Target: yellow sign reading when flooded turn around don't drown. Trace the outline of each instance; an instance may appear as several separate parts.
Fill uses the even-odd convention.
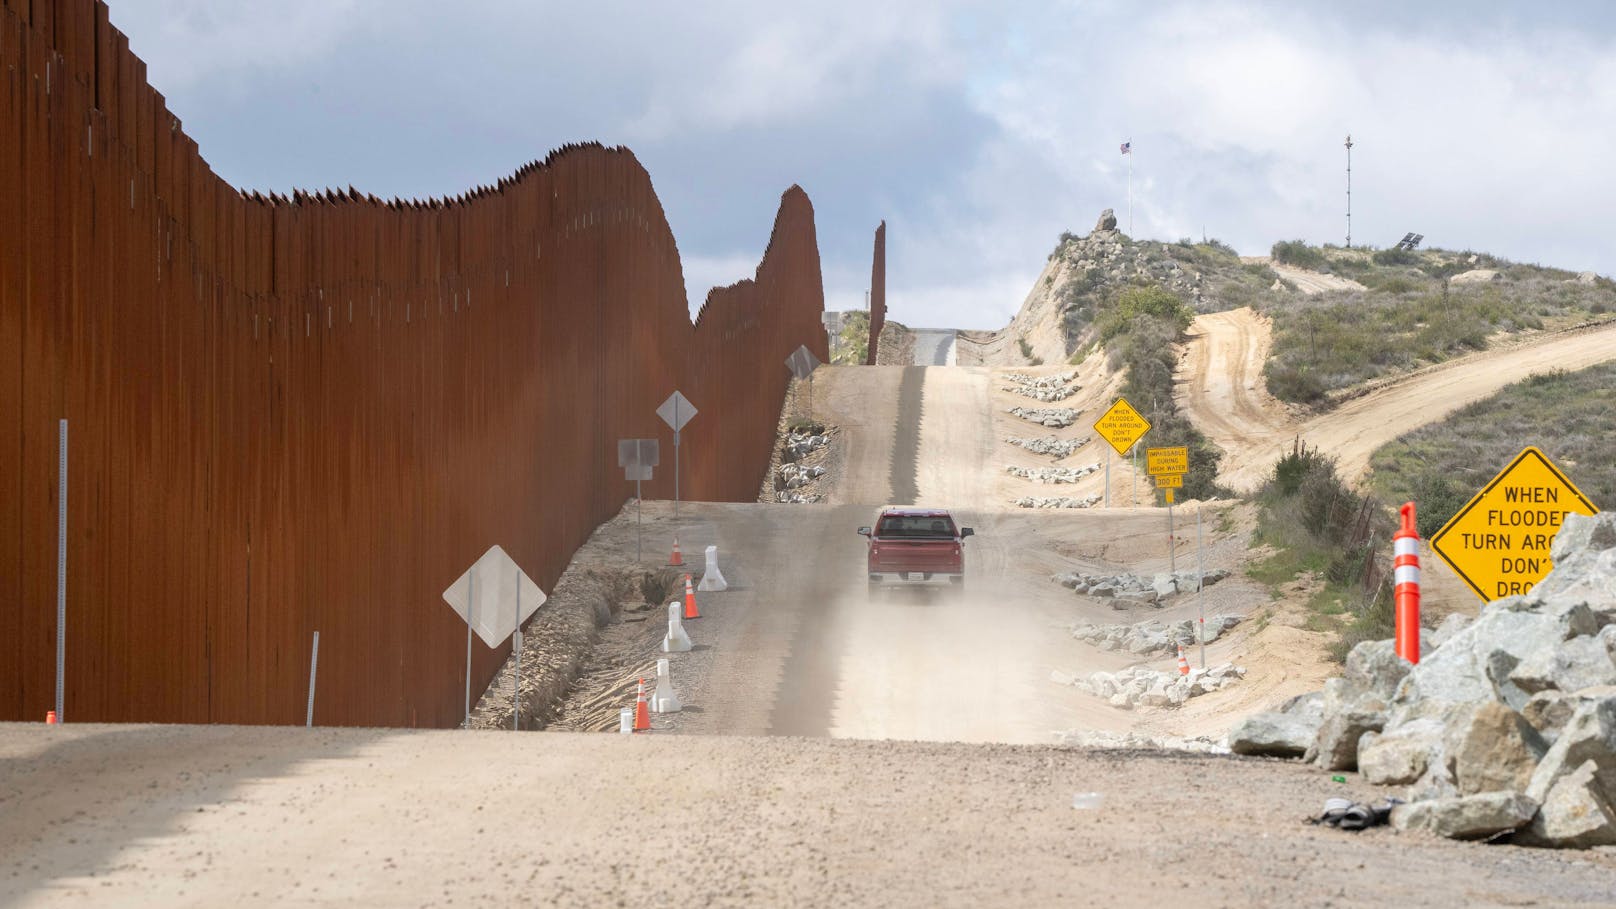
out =
[[[1092,425],[1096,432],[1109,443],[1119,455],[1125,455],[1128,449],[1138,441],[1151,427],[1150,422],[1145,418],[1124,398],[1118,398],[1114,404]]]
[[[1487,601],[1527,592],[1552,570],[1549,548],[1567,512],[1593,516],[1598,510],[1537,447],[1527,447],[1430,539],[1431,547],[1482,599]]]

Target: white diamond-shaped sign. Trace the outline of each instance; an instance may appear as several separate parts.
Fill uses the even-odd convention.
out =
[[[547,596],[498,545],[494,545],[443,593],[443,598],[463,620],[468,621],[476,633],[489,648],[497,647],[506,639],[547,600]]]
[[[821,363],[805,345],[801,345],[789,356],[785,362],[788,368],[797,379],[802,380],[807,378]]]
[[[674,391],[656,411],[657,415],[675,431],[680,431],[697,413],[697,409],[679,391]]]

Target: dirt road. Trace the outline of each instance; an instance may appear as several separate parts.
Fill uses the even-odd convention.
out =
[[[1236,490],[1250,490],[1260,483],[1276,460],[1297,436],[1337,458],[1344,476],[1356,482],[1367,472],[1370,455],[1382,445],[1528,376],[1553,369],[1577,370],[1616,358],[1616,323],[1515,341],[1514,346],[1470,355],[1391,380],[1320,415],[1284,406],[1265,391],[1261,371],[1271,343],[1270,323],[1247,308],[1196,317],[1178,370],[1180,403],[1194,422],[1227,453],[1219,479]]]
[[[0,904],[18,907],[89,905],[129,907],[384,906],[837,906],[1162,905],[1163,896],[1209,906],[1377,906],[1610,905],[1616,850],[1564,853],[1492,847],[1374,831],[1351,835],[1303,824],[1327,795],[1375,796],[1360,783],[1335,784],[1301,765],[1165,753],[809,739],[214,727],[0,725]],[[1073,810],[1077,792],[1101,793],[1098,810]]]

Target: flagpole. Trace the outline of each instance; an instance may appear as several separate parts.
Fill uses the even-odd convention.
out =
[[[1131,138],[1128,143],[1129,151],[1127,155],[1128,161],[1128,234],[1131,239],[1133,235],[1131,184],[1132,162]]]

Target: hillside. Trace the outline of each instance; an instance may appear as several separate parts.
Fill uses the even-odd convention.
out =
[[[1013,321],[996,337],[998,357],[1006,363],[1065,363],[1094,344],[1119,295],[1130,287],[1158,287],[1176,296],[1197,315],[1249,306],[1272,320],[1273,345],[1262,371],[1267,390],[1281,401],[1327,409],[1371,383],[1539,333],[1616,317],[1616,282],[1594,274],[1521,263],[1470,251],[1316,247],[1297,240],[1275,243],[1270,257],[1241,257],[1219,240],[1164,242],[1133,239],[1120,232],[1107,211],[1087,236],[1063,234]]]

